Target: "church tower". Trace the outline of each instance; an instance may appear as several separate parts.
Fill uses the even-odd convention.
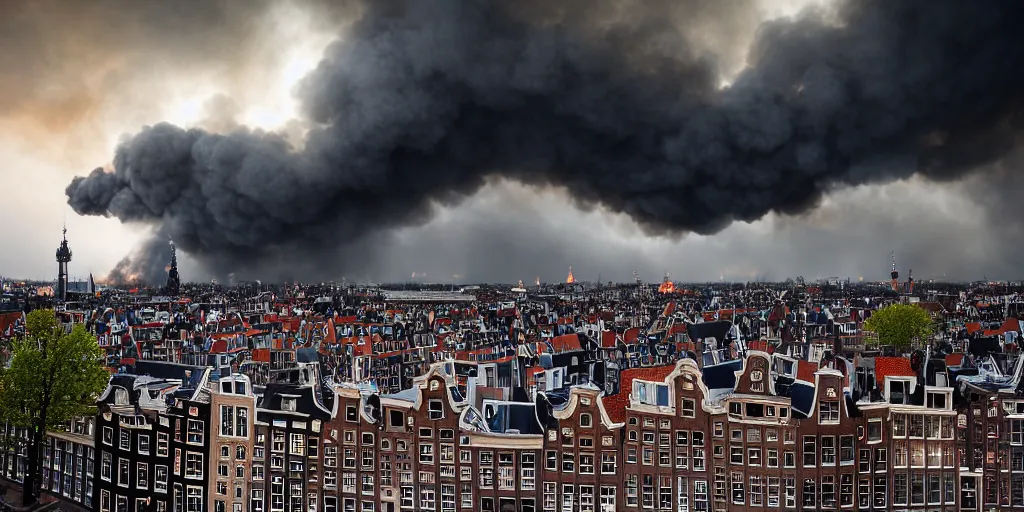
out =
[[[56,252],[56,258],[58,265],[58,277],[57,288],[55,291],[55,298],[60,301],[65,301],[67,297],[68,285],[68,275],[67,264],[72,260],[72,253],[68,245],[66,237],[66,226],[63,229],[63,238],[61,243]]]
[[[895,255],[895,250],[892,253],[892,259],[891,282],[891,287],[894,292],[899,292],[899,274],[896,268]]]
[[[167,293],[173,296],[179,295],[180,291],[180,278],[178,272],[176,258],[176,248],[172,240],[170,243],[171,247],[171,257],[170,264],[168,268],[168,276],[166,286]]]

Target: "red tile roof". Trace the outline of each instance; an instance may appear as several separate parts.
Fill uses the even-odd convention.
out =
[[[570,351],[578,351],[582,349],[579,339],[577,334],[573,333],[555,337],[551,340],[551,344],[557,354],[558,353]]]
[[[606,330],[602,331],[601,338],[601,344],[603,348],[616,348],[616,333],[610,330]]]
[[[1007,332],[1020,331],[1019,319],[1011,317],[1012,318],[1007,318],[999,328],[994,330],[984,330],[984,336],[993,336],[1005,334]]]
[[[877,382],[880,387],[884,386],[885,377],[890,376],[916,376],[915,372],[912,370],[909,359],[904,357],[875,357],[875,371]]]
[[[813,383],[815,382],[814,375],[818,368],[818,364],[802,360],[799,360],[797,367],[797,380]]]
[[[623,338],[624,343],[628,344],[632,344],[638,339],[640,331],[639,327],[628,328],[624,333]]]
[[[620,423],[625,422],[626,408],[629,404],[629,398],[634,380],[641,380],[651,382],[663,382],[668,375],[675,369],[675,365],[664,365],[652,367],[633,368],[623,371],[620,377],[620,391],[616,394],[602,397],[602,402],[609,417],[613,422]]]

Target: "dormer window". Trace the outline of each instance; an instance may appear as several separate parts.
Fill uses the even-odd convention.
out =
[[[927,407],[934,409],[947,409],[947,392],[927,392]]]
[[[891,380],[889,383],[889,404],[909,404],[909,382],[900,380]]]
[[[282,398],[282,411],[289,411],[293,412],[296,411],[296,398]]]
[[[665,407],[669,406],[669,389],[667,385],[651,383],[639,381],[634,381],[633,386],[633,398],[641,404],[660,406]]]

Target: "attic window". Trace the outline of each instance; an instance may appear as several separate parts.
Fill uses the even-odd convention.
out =
[[[285,411],[292,411],[292,412],[296,411],[296,399],[292,398],[282,398],[282,410]]]
[[[947,407],[946,392],[929,392],[927,399],[927,407],[935,409],[946,409]]]
[[[643,382],[639,381],[634,381],[633,386],[634,399],[641,404],[661,406],[665,407],[669,406],[669,390],[668,385]]]
[[[894,404],[907,404],[909,400],[909,389],[908,382],[904,381],[897,381],[889,381],[889,403]]]

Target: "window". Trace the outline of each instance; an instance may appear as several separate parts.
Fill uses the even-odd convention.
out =
[[[202,445],[204,441],[204,424],[202,421],[198,420],[189,419],[187,423],[187,443]],[[190,493],[192,488],[190,488]]]
[[[248,427],[248,408],[244,407],[237,407],[236,409],[235,435],[239,437],[249,438]]]
[[[820,487],[821,499],[821,506],[824,508],[834,508],[836,504],[835,493],[834,476],[830,475],[824,475],[822,479]]]
[[[876,476],[874,479],[874,508],[879,509],[886,509],[886,497],[889,496],[887,492],[887,487],[889,483],[889,477],[885,476]]]
[[[730,446],[730,463],[740,465],[742,465],[744,459],[742,446]]]
[[[130,451],[131,439],[131,432],[123,428],[120,432],[119,440],[120,439],[119,445],[120,449],[126,451]]]
[[[626,477],[625,489],[626,505],[636,507],[639,503],[639,488],[637,475],[633,474],[628,474]]]
[[[894,505],[906,505],[908,502],[908,485],[906,473],[899,472],[893,475],[893,479]]]
[[[130,476],[129,459],[119,458],[118,460],[119,474],[118,485],[126,487],[130,485]]]
[[[814,467],[816,464],[816,441],[814,436],[803,436],[803,466],[808,467]]]
[[[581,428],[588,428],[592,427],[592,418],[591,414],[587,413],[580,413],[580,419],[579,423]]]
[[[221,405],[221,436],[235,436],[234,425],[234,407],[229,405]]]
[[[867,437],[869,442],[877,442],[881,441],[882,437],[882,418],[872,418],[868,420],[868,426]]]
[[[584,474],[594,474],[594,454],[581,454],[579,458],[579,473]]]
[[[811,479],[805,479],[803,483],[803,490],[802,494],[803,498],[803,506],[806,508],[815,508],[817,494],[818,490],[816,487],[815,481]]]
[[[419,459],[420,464],[433,464],[434,461],[433,456],[433,444],[420,444]]]
[[[688,418],[695,418],[695,401],[692,399],[682,399],[682,416]]]
[[[756,475],[751,475],[749,478],[749,487],[748,491],[749,497],[749,504],[752,506],[762,506],[763,501],[761,477]]]
[[[574,472],[574,465],[575,461],[574,454],[570,452],[561,452],[561,460],[562,472],[570,473]]]
[[[290,437],[289,454],[301,456],[305,455],[305,442],[306,436],[302,434],[292,433]]]
[[[611,486],[602,486],[600,490],[600,498],[601,510],[615,510],[616,499],[615,501],[616,493],[616,488]]]
[[[111,481],[112,467],[112,455],[108,452],[103,451],[101,455],[101,479],[107,481]]]
[[[138,442],[138,450],[140,454],[148,455],[150,452],[150,435],[140,434]]]
[[[778,450],[773,448],[767,449],[767,467],[772,468],[777,468],[779,465]]]
[[[836,463],[836,455],[835,436],[821,436],[821,464],[824,466],[834,466]]]
[[[157,444],[156,455],[159,457],[169,457],[169,436],[167,433],[159,432],[157,434]]]
[[[908,433],[909,437],[914,437],[919,438],[924,437],[924,431],[923,424],[924,426],[923,416],[917,415],[913,415],[909,417],[909,431]]]
[[[435,494],[433,486],[420,486],[420,509],[425,510],[434,510],[435,506]]]
[[[945,392],[929,392],[927,398],[927,407],[935,409],[946,409],[946,404],[947,404]]]
[[[601,457],[601,470],[602,474],[616,474],[616,454],[613,452],[602,452]]]
[[[521,457],[520,464],[521,472],[520,489],[529,491],[535,489],[535,479],[536,475],[535,464],[535,454],[532,452],[522,452],[520,456]]]
[[[439,400],[433,399],[428,401],[428,415],[429,419],[434,420],[439,420],[444,418],[443,403]]]
[[[742,473],[734,473],[731,475],[732,487],[732,496],[731,500],[733,504],[741,505],[745,504],[744,482]]]
[[[925,500],[924,483],[924,476],[918,472],[911,475],[911,504],[917,505],[920,504],[924,504]]]
[[[200,512],[204,510],[203,502],[202,487],[187,486],[187,505],[186,512]]]
[[[824,424],[835,424],[839,423],[839,401],[821,401],[819,404],[819,423]]]
[[[186,452],[186,465],[185,476],[186,478],[197,479],[203,478],[203,455],[200,453]]]
[[[904,404],[908,403],[908,397],[909,393],[908,388],[908,382],[895,380],[897,381],[889,381],[889,402],[892,404]]]
[[[638,402],[642,404],[661,406],[665,407],[669,406],[669,389],[667,385],[634,380],[633,385],[633,398]]]

